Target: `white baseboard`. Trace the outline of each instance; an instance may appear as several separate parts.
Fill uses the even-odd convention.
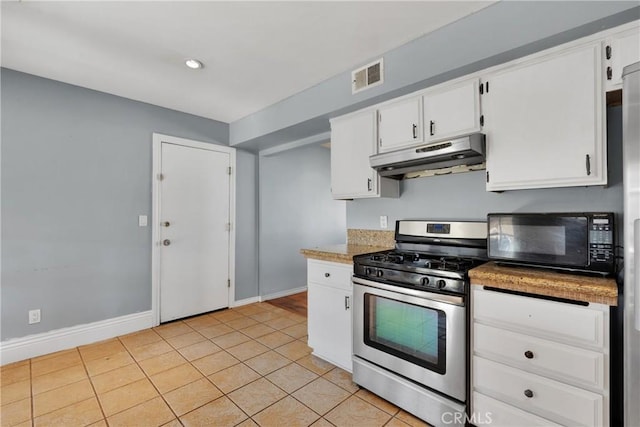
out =
[[[250,304],[255,303],[260,301],[259,297],[255,296],[257,297],[253,297],[240,300],[234,301],[232,307],[237,307]]]
[[[51,331],[8,340],[0,343],[0,365],[2,365],[50,353],[80,346],[153,327],[153,316],[151,310],[110,319]]]
[[[307,291],[307,286],[303,286],[303,287],[296,288],[282,291],[274,293],[261,296],[260,299],[261,302],[269,300],[288,296],[294,294],[302,292]]]

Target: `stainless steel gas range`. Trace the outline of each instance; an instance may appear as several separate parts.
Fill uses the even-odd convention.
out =
[[[354,256],[353,295],[353,378],[355,382],[433,425],[464,425],[468,395],[468,363],[469,287],[468,270],[486,261],[487,222],[413,221],[397,221],[395,234],[396,242],[394,250]]]

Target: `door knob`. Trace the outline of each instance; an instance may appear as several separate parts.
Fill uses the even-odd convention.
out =
[[[171,226],[170,225],[170,222],[168,221],[164,221],[162,224],[162,226],[167,227]]]
[[[163,240],[162,244],[165,246],[169,246],[171,243],[169,239],[164,239],[166,240]]]

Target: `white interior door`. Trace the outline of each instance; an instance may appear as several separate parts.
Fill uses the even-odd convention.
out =
[[[164,322],[218,309],[229,306],[229,287],[230,273],[229,269],[230,211],[230,179],[229,168],[231,164],[230,153],[161,142],[161,149],[160,214],[159,244],[160,252],[160,321]]]

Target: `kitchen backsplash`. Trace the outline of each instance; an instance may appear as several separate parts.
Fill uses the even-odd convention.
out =
[[[394,231],[384,230],[356,229],[347,229],[347,244],[353,244],[377,246],[393,247],[395,242],[394,235]]]

